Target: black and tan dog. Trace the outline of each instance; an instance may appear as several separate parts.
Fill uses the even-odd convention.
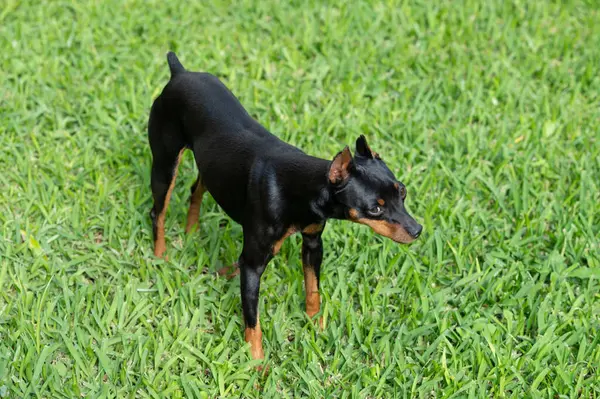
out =
[[[151,183],[154,205],[151,213],[155,243],[154,254],[160,257],[165,253],[164,223],[166,211],[174,185],[180,158],[185,148],[193,151],[199,174],[193,185],[186,229],[187,233],[197,223],[203,194],[208,191],[229,216],[243,227],[244,243],[238,263],[241,277],[241,292],[246,341],[250,343],[252,358],[263,358],[262,337],[258,312],[260,278],[268,263],[279,250],[284,239],[299,231],[303,238],[302,251],[306,296],[306,311],[311,318],[320,311],[319,278],[323,253],[321,235],[327,219],[344,219],[370,226],[375,232],[401,243],[409,243],[420,235],[422,228],[405,210],[406,188],[395,177],[378,155],[370,149],[363,135],[357,139],[355,157],[347,146],[330,161],[310,156],[274,136],[250,116],[232,93],[212,74],[186,71],[173,52],[169,52],[167,56],[172,78],[153,104],[149,121],[149,139],[153,157]]]

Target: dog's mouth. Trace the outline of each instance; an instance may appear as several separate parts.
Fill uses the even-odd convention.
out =
[[[411,235],[401,224],[393,223],[383,220],[375,220],[363,218],[354,219],[355,222],[366,225],[372,228],[373,231],[398,243],[408,244],[414,241],[420,234],[420,230],[416,235]]]

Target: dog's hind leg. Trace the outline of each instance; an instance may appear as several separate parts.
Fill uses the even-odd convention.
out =
[[[174,187],[178,168],[181,157],[185,149],[185,145],[181,139],[175,135],[178,131],[176,127],[169,124],[159,124],[155,118],[151,117],[149,125],[149,139],[153,157],[151,176],[151,188],[154,200],[154,204],[150,214],[153,224],[154,246],[154,254],[159,257],[162,257],[166,249],[164,228],[165,224],[165,216],[169,203],[172,191]]]
[[[186,230],[185,228],[186,233],[190,233],[193,228],[199,221],[200,209],[203,196],[205,189],[202,183],[201,175],[199,173],[195,182],[191,188],[191,193],[190,204],[188,213],[187,217]]]
[[[159,257],[162,257],[166,249],[164,228],[165,222],[165,215],[175,183],[179,162],[184,150],[183,147],[178,153],[172,154],[166,159],[158,161],[153,161],[151,180],[151,185],[154,201],[154,205],[151,211],[151,216],[153,224],[154,242],[154,254]]]

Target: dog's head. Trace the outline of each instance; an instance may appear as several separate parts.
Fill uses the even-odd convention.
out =
[[[401,243],[409,243],[415,240],[421,233],[423,228],[407,211],[404,205],[407,195],[407,190],[403,183],[397,180],[393,174],[376,152],[372,151],[368,145],[365,137],[361,135],[356,142],[356,153],[353,157],[348,147],[335,156],[330,166],[329,173],[329,179],[336,202],[343,205],[346,219],[369,226],[377,233]]]

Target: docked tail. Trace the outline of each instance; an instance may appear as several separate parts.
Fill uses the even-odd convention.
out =
[[[171,74],[171,77],[174,77],[180,73],[185,72],[185,69],[179,60],[174,52],[170,51],[167,54],[167,58]]]

